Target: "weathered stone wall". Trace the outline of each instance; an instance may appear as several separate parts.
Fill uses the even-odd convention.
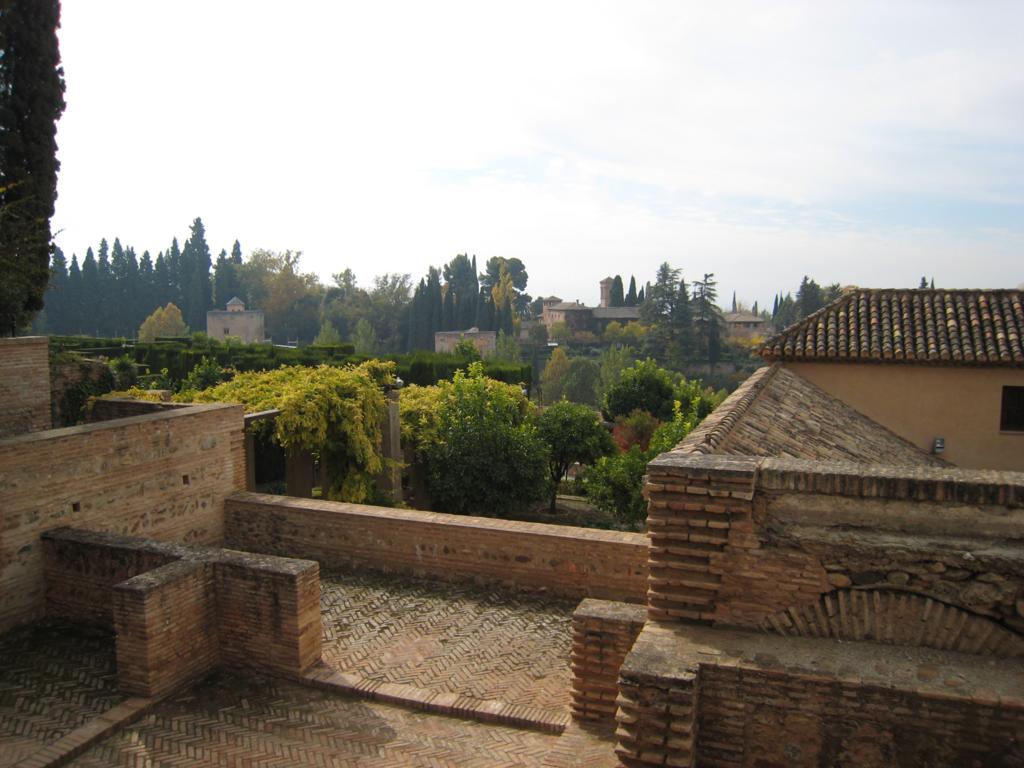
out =
[[[102,532],[60,528],[44,534],[43,541],[46,555],[47,613],[61,618],[99,623],[114,628],[117,634],[118,676],[123,691],[151,697],[165,693],[221,664],[234,668],[250,668],[292,676],[302,674],[320,659],[322,627],[319,600],[319,568],[316,562],[176,544]]]
[[[1024,632],[1024,476],[1014,473],[982,473],[968,470],[889,468],[820,463],[795,460],[668,454],[649,466],[651,557],[650,616],[659,620],[687,620],[724,625],[770,628],[769,619],[783,612],[819,605],[822,597],[839,589],[903,591],[986,618],[1018,632]]]
[[[469,579],[521,589],[542,589],[558,595],[638,602],[645,601],[647,582],[647,540],[645,535],[358,505],[239,492],[226,503],[226,545],[237,549],[293,557],[317,559],[324,567],[363,567],[448,579]]]
[[[40,534],[59,525],[145,536],[160,540],[194,543],[219,543],[223,536],[223,505],[226,495],[244,487],[243,416],[241,406],[205,405],[122,420],[36,433],[0,440],[0,615],[0,632],[43,615],[44,587]]]
[[[926,649],[899,649],[871,644],[785,638],[690,625],[648,623],[621,669],[618,754],[626,767],[651,765],[792,768],[839,766],[870,768],[977,765],[1010,766],[1024,763],[1024,676],[1019,669],[982,658]]]
[[[573,633],[571,663],[573,675],[571,708],[575,719],[608,722],[614,720],[617,706],[619,670],[626,656],[632,647],[646,620],[646,612],[643,606],[631,604],[592,599],[584,599],[573,613]]]
[[[0,439],[32,432],[49,429],[51,425],[48,341],[45,337],[0,338]]]

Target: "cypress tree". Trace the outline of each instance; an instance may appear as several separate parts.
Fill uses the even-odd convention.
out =
[[[182,270],[186,279],[183,292],[183,300],[185,305],[182,309],[186,324],[193,328],[206,328],[206,313],[212,308],[212,290],[210,274],[212,264],[210,250],[205,239],[205,231],[201,218],[197,217],[191,226],[190,235],[182,251]]]
[[[455,306],[454,291],[450,283],[446,284],[443,299],[443,306],[441,330],[446,331],[455,330],[456,319],[455,318]]]
[[[81,284],[81,321],[80,330],[85,333],[99,334],[99,329],[96,322],[97,314],[95,310],[100,304],[100,282],[97,261],[90,246],[82,263]]]
[[[119,238],[115,237],[110,256],[110,280],[105,314],[108,318],[109,327],[112,334],[126,336],[131,335],[131,329],[126,327],[128,301],[130,297],[127,293],[128,273],[128,266],[127,257]]]
[[[65,309],[63,313],[63,325],[59,330],[63,333],[79,333],[81,329],[82,307],[82,274],[76,254],[73,255],[68,272],[68,281],[65,302]]]
[[[236,238],[232,247],[231,254],[231,260],[234,264],[238,265],[243,263],[242,252],[240,244]]]
[[[428,271],[427,284],[427,291],[430,314],[429,336],[431,341],[430,348],[433,349],[433,336],[436,331],[442,330],[443,318],[443,297],[440,279],[440,270],[431,266]]]
[[[169,303],[176,303],[172,300],[173,292],[169,259],[160,251],[154,264],[153,287],[152,301],[154,308],[165,306]]]
[[[143,253],[139,262],[138,283],[138,298],[137,302],[138,316],[142,318],[132,330],[133,336],[136,332],[141,323],[153,310],[156,305],[156,291],[153,261],[148,250]]]
[[[645,301],[645,289],[642,287],[639,292],[637,299],[637,305],[642,305]]]
[[[167,302],[173,303],[181,309],[183,302],[183,292],[184,286],[182,256],[176,236],[165,255],[168,278],[168,293]]]
[[[46,328],[52,332],[62,328],[66,325],[67,303],[67,290],[69,277],[66,259],[61,249],[55,246],[51,263],[49,283],[45,297],[46,311]]]
[[[629,289],[625,297],[625,306],[632,307],[638,305],[638,295],[637,293],[635,276],[631,276],[629,287]]]
[[[736,292],[734,291],[732,297],[731,313],[737,313],[737,305]]]
[[[615,307],[620,307],[624,306],[624,291],[622,278],[619,274],[614,276],[611,289],[610,302],[610,306]]]
[[[56,123],[64,109],[64,84],[58,46],[59,0],[8,0],[0,5],[0,276],[0,335],[12,335],[29,324],[33,315],[42,308],[48,280],[52,245],[50,224],[57,192]]]

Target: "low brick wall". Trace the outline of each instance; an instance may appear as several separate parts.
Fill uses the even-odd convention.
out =
[[[993,664],[987,659],[928,649],[888,648],[873,644],[784,638],[690,625],[648,622],[622,668],[617,754],[626,767],[655,765],[790,768],[848,765],[869,768],[903,766],[1020,765],[1024,730],[1024,680],[1019,669]]]
[[[49,363],[48,341],[46,337],[20,337],[16,338],[0,338],[0,439],[49,429],[51,425]]]
[[[44,534],[49,615],[73,620],[98,622],[114,628],[117,634],[118,675],[123,691],[146,696],[160,695],[221,665],[293,676],[304,674],[321,656],[321,624],[318,564],[312,561],[252,554],[205,547],[193,547],[93,531],[58,529]]]
[[[179,560],[117,584],[112,590],[114,627],[117,635],[117,664],[120,689],[128,694],[157,697],[169,692],[186,681],[201,678],[216,667],[220,659],[219,649],[217,603],[212,564],[198,561]]]
[[[159,413],[189,407],[189,404],[160,402],[128,398],[100,397],[95,399],[87,409],[87,423],[94,423],[155,413]]]
[[[447,579],[468,579],[520,589],[544,591],[570,597],[590,597],[640,603],[646,599],[648,538],[638,534],[404,510],[240,492],[227,499],[225,525],[227,546],[248,551],[315,559],[328,568],[362,567]]]
[[[575,719],[609,722],[614,720],[617,706],[619,670],[643,627],[646,617],[645,606],[585,598],[573,613],[573,631],[571,664],[573,675],[571,708]]]
[[[223,499],[245,485],[243,410],[241,406],[214,404],[189,407],[120,420],[32,433],[0,440],[0,513],[3,521],[0,542],[0,632],[44,614],[44,584],[40,537],[46,530],[63,526],[145,536],[158,540],[218,545],[223,535]]]

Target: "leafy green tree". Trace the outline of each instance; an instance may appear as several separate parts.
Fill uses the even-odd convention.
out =
[[[492,382],[484,377],[482,363],[474,362],[467,372],[458,371],[447,395],[438,407],[436,438],[422,446],[428,474],[430,492],[436,509],[452,513],[503,516],[521,509],[542,497],[547,473],[547,450],[535,427],[526,417],[529,404],[516,387]]]
[[[244,293],[239,280],[237,268],[241,261],[236,262],[233,257],[228,256],[227,251],[221,250],[214,266],[213,283],[213,305],[219,309],[223,308],[232,298],[239,297]]]
[[[667,371],[659,366],[651,359],[647,359],[624,371],[619,381],[607,389],[602,410],[606,419],[613,420],[620,416],[627,416],[637,409],[645,411],[661,421],[665,421],[671,418],[673,413],[674,391],[671,377]]]
[[[717,293],[716,284],[713,273],[705,273],[703,280],[694,282],[693,305],[693,320],[698,350],[712,366],[718,361],[720,355],[722,328],[722,323],[719,311],[716,305]]]
[[[515,336],[506,334],[503,330],[498,332],[496,343],[495,359],[505,362],[514,363],[520,363],[522,360],[522,355],[519,343]]]
[[[183,312],[187,323],[194,327],[205,327],[206,313],[212,306],[212,288],[210,276],[211,265],[211,253],[205,238],[205,229],[201,219],[197,217],[192,223],[189,237],[186,241],[181,255],[183,298],[184,303]]]
[[[655,283],[651,288],[646,300],[641,306],[641,321],[650,328],[646,341],[647,352],[658,360],[678,367],[693,347],[692,315],[687,288],[679,269],[672,268],[668,263],[663,263],[658,270]]]
[[[821,287],[816,282],[805,275],[798,290],[796,297],[796,301],[798,316],[802,318],[806,317],[824,306],[825,302]]]
[[[337,345],[342,343],[342,339],[336,328],[333,326],[329,320],[324,320],[316,337],[313,343],[319,345]]]
[[[571,402],[594,406],[598,404],[596,391],[600,374],[598,363],[592,360],[581,357],[572,357],[569,362],[569,367],[562,381],[563,396]]]
[[[650,459],[649,455],[637,445],[622,453],[600,458],[585,476],[585,485],[587,496],[598,508],[611,514],[624,525],[631,528],[639,527],[646,518],[647,504],[643,496],[642,479],[645,473],[647,464]]]
[[[140,341],[152,341],[159,337],[175,337],[188,335],[189,330],[183,319],[180,309],[174,303],[169,303],[164,307],[156,309],[142,324],[139,330],[138,337]]]
[[[33,315],[41,309],[48,280],[52,242],[50,224],[57,192],[56,123],[64,109],[64,83],[57,38],[60,8],[58,0],[9,0],[0,6],[0,276],[0,335],[12,335],[29,324]]]
[[[546,404],[552,404],[562,399],[564,395],[564,380],[569,370],[570,364],[568,356],[563,348],[557,347],[553,351],[541,374],[541,391],[542,401]]]
[[[620,381],[624,371],[634,364],[636,358],[632,347],[619,344],[613,344],[601,353],[598,361],[599,373],[595,394],[599,403],[603,403],[609,389]]]
[[[358,354],[370,356],[375,353],[377,344],[377,337],[372,325],[368,319],[363,318],[358,321],[352,341]]]
[[[594,411],[585,406],[563,401],[546,408],[537,420],[537,426],[540,437],[548,447],[548,476],[550,483],[550,511],[555,512],[558,484],[570,467],[577,462],[583,465],[593,464],[598,458],[614,453],[615,447],[609,434]]]
[[[452,351],[455,356],[463,360],[472,362],[481,360],[481,355],[475,344],[469,339],[462,338],[454,347]]]

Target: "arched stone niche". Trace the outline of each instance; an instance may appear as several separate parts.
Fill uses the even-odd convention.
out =
[[[793,606],[768,618],[762,626],[765,631],[786,636],[831,639],[843,641],[870,641],[888,644],[927,647],[943,650],[1003,657],[1024,658],[1024,637],[992,620],[927,596],[907,591],[882,589],[841,589],[826,594],[817,602],[802,606]]]

